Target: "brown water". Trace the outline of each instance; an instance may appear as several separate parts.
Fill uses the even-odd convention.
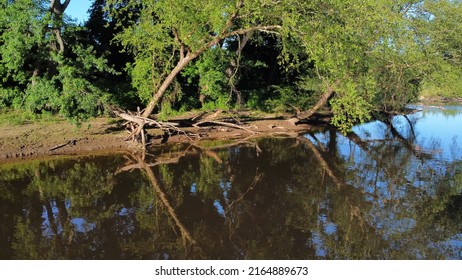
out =
[[[391,124],[375,122],[356,127],[353,132],[345,137],[330,128],[295,138],[267,138],[237,143],[222,141],[203,143],[198,146],[180,145],[155,147],[146,155],[118,154],[103,156],[64,158],[0,165],[0,259],[462,259],[462,107],[448,105],[447,110],[431,109],[409,116],[394,118]]]

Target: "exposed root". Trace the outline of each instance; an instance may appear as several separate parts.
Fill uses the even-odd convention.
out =
[[[195,134],[189,133],[179,128],[179,124],[174,122],[162,122],[152,119],[141,116],[142,112],[138,111],[136,115],[135,115],[130,112],[122,112],[118,110],[113,110],[114,114],[118,116],[127,121],[124,124],[129,135],[126,139],[126,141],[129,141],[141,143],[144,148],[146,145],[147,135],[145,129],[147,127],[154,127],[164,131],[165,138],[167,138],[173,134],[182,134],[192,140],[191,136],[200,137]]]
[[[274,136],[288,136],[290,135],[297,136],[297,132],[291,133],[289,128],[275,124],[265,124],[265,127],[251,126],[243,124],[239,119],[227,120],[216,120],[223,112],[219,110],[211,114],[203,113],[191,118],[174,120],[165,122],[143,116],[139,110],[135,113],[112,109],[115,114],[126,121],[124,124],[128,133],[126,140],[136,144],[142,149],[151,144],[149,137],[145,129],[149,127],[159,129],[163,134],[156,133],[156,139],[162,138],[161,143],[167,142],[170,137],[176,135],[183,135],[188,138],[190,142],[200,139],[207,136],[207,131],[203,131],[205,127],[214,127],[212,126],[222,127],[218,130],[229,132],[226,128],[236,129],[245,132],[236,134],[234,136],[243,137],[258,137],[263,135]],[[234,135],[228,134],[228,138]]]

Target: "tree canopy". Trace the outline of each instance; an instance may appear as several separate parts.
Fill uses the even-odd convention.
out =
[[[105,93],[96,80],[95,75],[99,72],[111,72],[104,57],[97,57],[93,46],[82,42],[82,28],[77,25],[68,17],[64,13],[70,1],[51,1],[21,0],[19,1],[2,1],[0,16],[0,72],[2,76],[0,102],[1,107],[9,107],[24,108],[36,113],[45,111],[58,112],[71,120],[78,122],[91,115],[97,115],[98,111],[102,104]]]
[[[107,104],[115,103],[127,109],[146,106],[142,118],[159,111],[163,117],[177,110],[250,108],[270,111],[281,110],[295,113],[293,122],[308,118],[326,105],[333,113],[332,123],[346,133],[355,123],[366,121],[379,112],[395,112],[421,95],[462,96],[461,43],[462,2],[451,0],[423,0],[419,1],[397,0],[315,0],[311,1],[289,0],[197,0],[185,1],[171,0],[153,1],[96,0],[90,11],[90,18],[85,26],[78,26],[63,14],[69,1],[20,0],[1,2],[0,31],[0,70],[2,74],[0,102],[2,107],[21,107],[36,111],[58,111],[69,118],[79,120],[95,114]]]

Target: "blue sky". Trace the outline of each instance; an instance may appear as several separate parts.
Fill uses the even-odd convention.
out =
[[[75,19],[77,19],[77,23],[82,23],[88,19],[88,15],[87,12],[91,5],[93,1],[89,0],[71,0],[71,1],[65,12],[66,14]]]

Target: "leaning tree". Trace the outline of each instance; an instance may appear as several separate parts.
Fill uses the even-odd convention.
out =
[[[333,115],[332,123],[345,132],[356,123],[365,121],[387,101],[395,108],[415,98],[418,86],[432,68],[427,66],[438,56],[438,52],[427,53],[429,42],[422,40],[429,29],[417,28],[424,22],[431,25],[435,22],[429,14],[427,2],[458,6],[460,1],[443,1],[367,0],[362,1],[348,0],[317,0],[311,1],[289,0],[192,0],[188,1],[174,0],[129,1],[123,0],[108,0],[107,5],[115,21],[120,13],[130,17],[130,10],[137,11],[135,20],[116,37],[134,56],[134,62],[130,70],[133,83],[145,105],[145,109],[136,116],[120,113],[119,115],[133,123],[133,137],[142,137],[145,123],[157,123],[149,118],[156,108],[160,107],[163,98],[175,91],[173,86],[178,76],[191,62],[205,53],[218,48],[226,48],[230,41],[242,40],[260,32],[271,33],[278,37],[282,45],[282,51],[279,58],[283,68],[296,68],[301,59],[309,60],[314,66],[314,71],[321,86],[316,96],[317,102],[310,110],[298,113],[290,122],[294,123],[311,116],[329,102]]]

